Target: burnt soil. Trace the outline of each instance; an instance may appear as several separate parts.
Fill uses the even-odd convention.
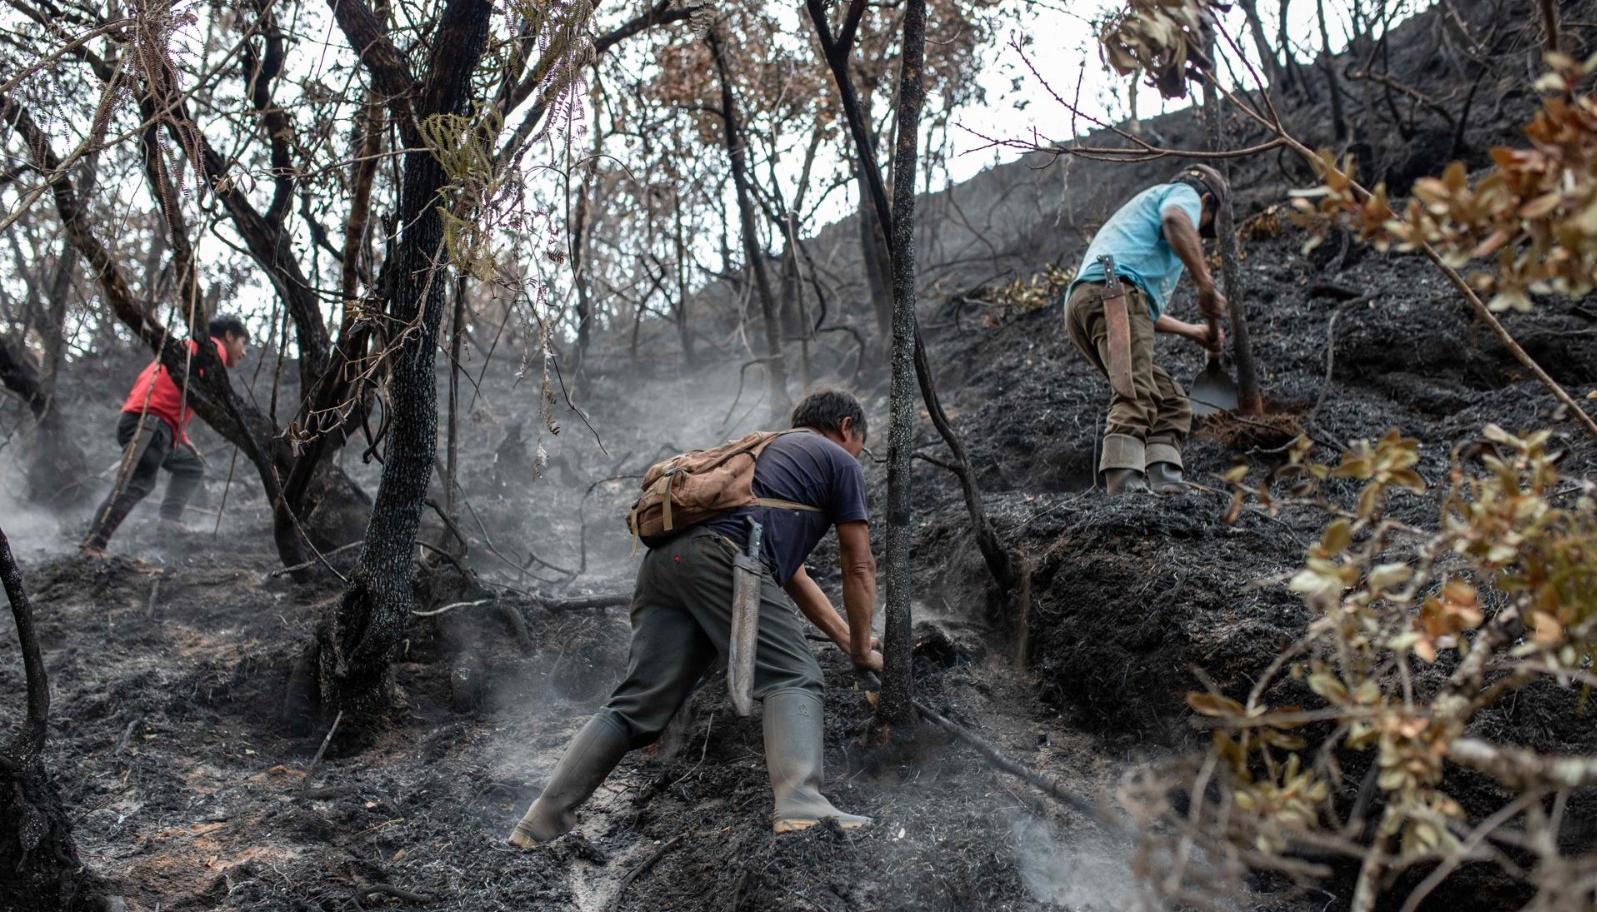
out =
[[[598,436],[565,409],[559,436],[539,427],[535,380],[491,370],[463,425],[469,561],[499,597],[416,620],[395,672],[405,703],[375,744],[313,762],[325,731],[297,738],[278,716],[288,668],[340,587],[330,573],[304,585],[279,575],[260,487],[244,475],[225,485],[225,448],[209,440],[208,509],[229,498],[218,533],[204,516],[185,537],[159,537],[150,504],[137,511],[105,562],[67,556],[84,520],[8,511],[6,522],[36,604],[54,698],[46,761],[70,811],[85,860],[119,884],[133,910],[571,909],[582,910],[1019,910],[1128,908],[1135,850],[926,726],[909,743],[880,746],[869,700],[835,648],[814,643],[827,674],[827,791],[840,807],[877,818],[874,828],[772,837],[758,718],[737,719],[712,673],[659,745],[630,755],[585,809],[576,834],[529,853],[511,851],[502,838],[545,781],[564,745],[623,672],[628,628],[623,608],[555,610],[527,593],[624,593],[633,564],[621,518],[639,471],[657,456],[766,424],[765,408],[723,363],[688,371],[656,358],[629,362],[625,340],[609,340],[584,401]],[[915,463],[917,692],[943,714],[972,726],[1008,753],[1109,808],[1127,770],[1198,744],[1183,701],[1198,667],[1232,696],[1244,691],[1309,618],[1285,584],[1324,520],[1310,511],[1250,512],[1226,526],[1222,473],[1241,460],[1267,471],[1299,428],[1326,442],[1378,437],[1392,427],[1419,439],[1428,493],[1397,498],[1394,514],[1433,527],[1451,452],[1493,421],[1512,430],[1553,426],[1569,478],[1592,478],[1597,450],[1420,259],[1302,254],[1303,235],[1285,226],[1248,235],[1240,279],[1271,414],[1259,422],[1203,420],[1187,450],[1189,476],[1203,487],[1175,497],[1109,500],[1089,486],[1106,387],[1064,340],[1057,306],[1026,312],[941,302],[925,319],[927,342],[952,419],[970,447],[994,524],[1029,568],[1028,599],[992,594],[957,488],[942,468]],[[1597,387],[1597,303],[1549,299],[1507,325],[1578,399]],[[1480,723],[1536,746],[1597,751],[1597,735],[1570,692],[1543,688]],[[132,372],[111,362],[73,374],[71,395],[97,465],[111,463],[112,395]],[[1344,908],[1346,891],[1301,896],[1261,881],[1234,901],[1238,909]],[[1181,380],[1196,375],[1203,355],[1188,344],[1161,337],[1157,357]],[[429,609],[486,596],[448,583],[446,570],[423,601]],[[0,639],[0,692],[22,692],[15,642]],[[861,391],[871,415],[886,415],[885,380],[867,371]],[[830,542],[811,561],[824,588],[837,592]],[[1065,237],[1035,261],[1071,261],[1081,246]],[[354,451],[342,457],[369,491],[376,476]],[[886,471],[871,463],[872,499],[883,502]],[[925,422],[916,432],[928,455],[943,453]],[[1474,905],[1440,891],[1434,907]],[[20,488],[20,474],[7,463],[4,488]]]

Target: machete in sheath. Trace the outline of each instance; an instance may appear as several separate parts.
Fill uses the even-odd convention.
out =
[[[1101,296],[1106,324],[1108,349],[1106,369],[1112,389],[1122,397],[1134,399],[1135,393],[1132,378],[1132,365],[1126,292],[1116,272],[1113,257],[1106,254],[1097,258],[1105,273],[1103,289]]]
[[[757,645],[762,575],[762,553],[763,528],[760,522],[748,516],[748,531],[745,549],[734,554],[732,611],[728,653],[727,683],[736,715],[746,717],[752,712],[753,698],[752,693]]]

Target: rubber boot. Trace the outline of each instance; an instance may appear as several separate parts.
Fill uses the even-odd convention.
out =
[[[1149,489],[1144,479],[1145,445],[1141,439],[1125,434],[1110,433],[1103,436],[1099,469],[1102,475],[1106,492],[1112,496],[1130,493],[1146,493]]]
[[[1144,478],[1144,474],[1134,469],[1117,468],[1105,470],[1103,474],[1106,492],[1111,495],[1119,495],[1133,493],[1148,493],[1150,489]]]
[[[102,557],[111,537],[137,504],[141,498],[131,496],[125,491],[119,494],[115,493],[97,510],[91,530],[80,546],[80,551],[87,556]]]
[[[1147,482],[1156,493],[1163,494],[1173,494],[1182,492],[1186,487],[1182,468],[1174,463],[1166,462],[1156,462],[1148,465],[1147,470]]]
[[[822,702],[817,695],[805,690],[785,690],[767,696],[764,701],[763,724],[766,757],[774,796],[773,831],[778,834],[806,829],[830,818],[842,829],[862,828],[872,823],[871,818],[843,813],[819,792],[823,777],[823,727]]]
[[[509,844],[521,848],[530,848],[536,844],[548,842],[569,831],[576,823],[575,810],[590,797],[628,750],[628,739],[619,726],[607,717],[600,715],[592,718],[570,743],[554,771],[547,786],[527,811],[508,837]]]

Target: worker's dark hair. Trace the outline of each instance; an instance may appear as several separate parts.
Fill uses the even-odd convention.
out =
[[[867,420],[862,407],[855,397],[839,390],[822,390],[810,394],[797,404],[792,414],[791,426],[795,428],[804,428],[841,433],[844,419],[853,419],[853,426],[863,442],[868,436]]]
[[[237,317],[230,315],[218,315],[210,319],[208,326],[209,335],[214,338],[224,339],[227,334],[239,336],[246,340],[250,339],[250,334],[244,323]]]

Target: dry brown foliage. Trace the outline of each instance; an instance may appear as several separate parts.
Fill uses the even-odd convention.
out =
[[[1254,486],[1244,466],[1227,476],[1235,492],[1228,520],[1252,508],[1273,514],[1288,505],[1321,509],[1330,519],[1289,584],[1314,613],[1309,625],[1244,696],[1205,689],[1188,700],[1212,735],[1207,753],[1167,768],[1142,771],[1125,794],[1149,823],[1140,861],[1146,889],[1160,899],[1216,907],[1250,870],[1277,870],[1306,885],[1323,886],[1351,864],[1357,870],[1351,907],[1362,912],[1385,900],[1411,912],[1466,863],[1488,863],[1535,895],[1530,909],[1590,909],[1597,887],[1597,853],[1565,855],[1558,838],[1572,794],[1597,782],[1597,757],[1555,755],[1486,737],[1482,717],[1538,682],[1589,689],[1597,629],[1597,506],[1591,481],[1560,478],[1549,430],[1516,434],[1488,425],[1481,440],[1456,452],[1434,527],[1421,529],[1388,516],[1389,501],[1422,493],[1417,442],[1397,434],[1355,444],[1335,465],[1312,464],[1306,437],[1291,449],[1290,464]],[[1541,108],[1525,129],[1528,148],[1492,150],[1493,166],[1472,183],[1461,163],[1417,184],[1401,214],[1393,208],[1384,187],[1367,190],[1354,179],[1352,164],[1303,148],[1278,121],[1227,94],[1238,109],[1316,162],[1323,185],[1295,195],[1295,219],[1319,228],[1340,223],[1382,250],[1418,250],[1432,259],[1523,362],[1534,367],[1490,311],[1530,307],[1530,294],[1588,295],[1597,283],[1597,99],[1585,88],[1597,64],[1549,53]],[[1175,83],[1214,8],[1203,0],[1132,4],[1101,33],[1107,55],[1121,73],[1143,73],[1167,95],[1182,93]],[[1419,868],[1424,876],[1402,896],[1387,895],[1402,873]],[[1568,393],[1537,373],[1568,407]],[[1496,780],[1495,792],[1470,774]],[[1457,269],[1478,266],[1466,282]]]
[[[1322,152],[1317,162],[1323,186],[1297,193],[1294,205],[1302,221],[1315,227],[1331,221],[1343,224],[1382,250],[1410,251],[1429,243],[1451,268],[1491,264],[1470,274],[1471,283],[1490,297],[1492,310],[1531,309],[1530,293],[1584,296],[1597,287],[1597,94],[1582,87],[1597,70],[1597,55],[1582,64],[1562,54],[1547,54],[1548,73],[1535,84],[1544,93],[1541,108],[1523,130],[1529,148],[1492,148],[1493,165],[1472,184],[1462,162],[1452,162],[1440,178],[1423,178],[1415,183],[1412,196],[1401,212],[1392,209],[1384,183],[1363,197],[1354,186],[1354,163]]]
[[[1417,528],[1387,516],[1388,502],[1426,490],[1416,470],[1419,442],[1393,431],[1378,441],[1358,441],[1334,466],[1309,462],[1306,437],[1293,448],[1289,464],[1253,486],[1245,466],[1232,470],[1232,519],[1248,508],[1274,514],[1288,506],[1313,506],[1332,517],[1288,584],[1314,613],[1310,625],[1242,698],[1211,690],[1189,693],[1188,703],[1212,731],[1210,750],[1180,779],[1192,805],[1178,815],[1162,788],[1146,782],[1129,796],[1155,825],[1144,842],[1145,859],[1190,858],[1196,849],[1222,864],[1208,871],[1150,873],[1149,886],[1165,897],[1209,903],[1224,893],[1213,873],[1274,868],[1309,884],[1329,879],[1337,856],[1360,865],[1353,908],[1369,909],[1408,868],[1429,868],[1429,876],[1404,901],[1409,911],[1464,862],[1489,862],[1535,890],[1537,909],[1585,908],[1597,883],[1597,855],[1567,857],[1558,848],[1562,810],[1571,791],[1597,782],[1597,758],[1555,756],[1484,738],[1471,724],[1542,677],[1589,688],[1597,629],[1597,491],[1589,481],[1560,479],[1549,431],[1516,435],[1490,424],[1479,441],[1456,452],[1434,531]],[[1460,767],[1495,779],[1509,797],[1486,808],[1481,788],[1463,788]]]

